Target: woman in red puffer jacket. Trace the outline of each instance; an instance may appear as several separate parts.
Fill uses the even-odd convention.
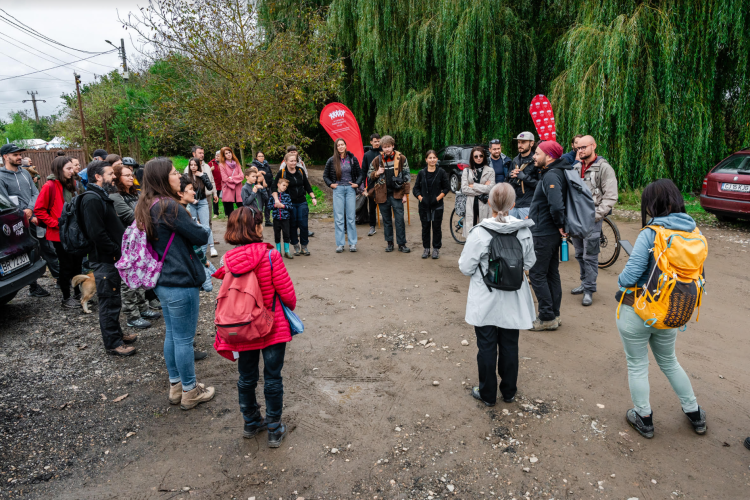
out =
[[[269,312],[273,309],[274,320],[271,332],[256,341],[242,345],[225,343],[220,335],[216,334],[214,346],[218,353],[231,360],[237,359],[239,374],[238,386],[240,409],[245,420],[244,437],[250,438],[267,428],[269,447],[278,447],[286,434],[286,427],[281,421],[283,401],[283,386],[281,372],[284,361],[286,343],[292,340],[291,330],[282,308],[278,303],[274,309],[273,302],[275,296],[292,310],[296,307],[296,296],[293,284],[287,272],[281,255],[271,244],[263,242],[263,213],[255,209],[242,206],[233,211],[229,218],[224,239],[229,245],[242,245],[227,252],[223,258],[223,264],[213,276],[221,280],[227,272],[237,275],[254,272],[260,286],[265,307]],[[266,408],[266,418],[261,415],[255,392],[259,378],[259,358],[262,353],[264,364],[264,389]]]

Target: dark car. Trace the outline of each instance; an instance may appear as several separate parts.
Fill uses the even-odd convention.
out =
[[[461,145],[453,145],[442,149],[438,152],[439,166],[444,169],[448,173],[450,181],[450,186],[453,194],[460,190],[462,170],[469,166],[470,154],[473,147],[480,146],[485,147],[485,155],[487,155],[486,146],[478,144],[465,144]]]
[[[704,210],[715,215],[721,221],[733,221],[739,219],[750,219],[750,148],[736,152],[722,161],[708,172],[703,181],[700,197],[700,204]]]
[[[39,244],[31,235],[29,231],[29,222],[22,211],[5,196],[0,195],[0,307],[13,299],[18,291],[36,281],[45,271],[46,263],[41,257]]]

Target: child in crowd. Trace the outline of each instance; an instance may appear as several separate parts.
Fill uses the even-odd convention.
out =
[[[281,236],[283,232],[284,249],[283,255],[289,259],[293,259],[293,254],[289,251],[290,235],[290,214],[289,210],[292,204],[290,195],[286,192],[289,182],[286,178],[280,178],[277,183],[278,197],[278,201],[284,207],[277,207],[274,198],[270,197],[268,202],[268,206],[273,212],[273,222],[275,243],[277,250],[281,253]]]
[[[253,166],[245,169],[245,178],[246,182],[241,191],[241,197],[243,206],[247,206],[262,211],[263,209],[263,204],[266,198],[263,194],[265,193],[265,189],[263,185],[262,176],[258,174],[258,169]]]
[[[180,192],[178,193],[180,197],[180,202],[186,209],[195,199],[195,191],[191,179],[186,175],[182,175],[180,178]],[[212,291],[211,275],[215,270],[211,273],[212,265],[208,259],[204,250],[204,247],[194,245],[193,250],[203,266],[208,270],[206,273],[206,280],[202,286],[202,290],[207,292]],[[199,360],[203,358],[195,358]]]

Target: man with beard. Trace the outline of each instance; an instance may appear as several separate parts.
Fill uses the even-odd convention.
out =
[[[99,304],[99,320],[104,346],[108,353],[121,356],[129,356],[136,352],[134,347],[126,345],[137,341],[137,334],[123,334],[119,320],[122,305],[120,296],[121,278],[115,264],[121,255],[121,244],[125,229],[115,210],[114,201],[109,198],[109,194],[117,191],[114,181],[114,171],[109,162],[95,160],[88,165],[87,172],[89,181],[87,193],[83,194],[80,206],[83,219],[83,229],[93,248],[89,255],[89,261],[94,273]]]
[[[575,295],[583,294],[582,305],[587,306],[592,305],[592,295],[596,290],[596,283],[598,275],[598,255],[600,251],[600,241],[603,218],[609,214],[618,200],[618,184],[615,171],[606,159],[596,154],[596,142],[592,136],[587,135],[582,137],[577,141],[576,145],[580,162],[574,166],[588,187],[592,194],[595,206],[595,224],[589,236],[585,238],[572,237],[572,242],[575,248],[575,257],[579,264],[581,284],[570,292]]]
[[[495,184],[509,181],[508,171],[509,171],[510,160],[506,155],[502,153],[502,146],[499,139],[492,139],[489,143],[489,151],[490,155],[489,160],[489,164],[493,169],[495,173]]]
[[[518,219],[524,219],[528,217],[530,206],[539,178],[539,170],[535,164],[533,155],[534,137],[533,133],[529,132],[522,132],[515,138],[519,154],[513,159],[511,163],[508,182],[512,185],[516,194],[516,200],[514,208],[511,209],[510,215]]]

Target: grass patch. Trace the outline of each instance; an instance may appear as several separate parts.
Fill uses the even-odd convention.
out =
[[[174,156],[169,158],[172,160],[172,161],[175,168],[181,172],[183,172],[188,165],[189,158],[182,156]]]
[[[686,211],[697,223],[716,223],[717,220],[715,216],[707,212],[701,207],[699,197],[692,193],[682,193],[685,204]],[[618,203],[615,205],[615,209],[631,211],[640,213],[641,209],[641,200],[643,189],[637,188],[638,189],[620,191]]]
[[[306,196],[308,202],[309,208],[309,213],[314,214],[331,212],[332,208],[331,204],[326,195],[322,190],[322,189],[315,185],[311,186],[317,200],[317,204],[315,207],[312,203],[312,201],[309,195]]]

